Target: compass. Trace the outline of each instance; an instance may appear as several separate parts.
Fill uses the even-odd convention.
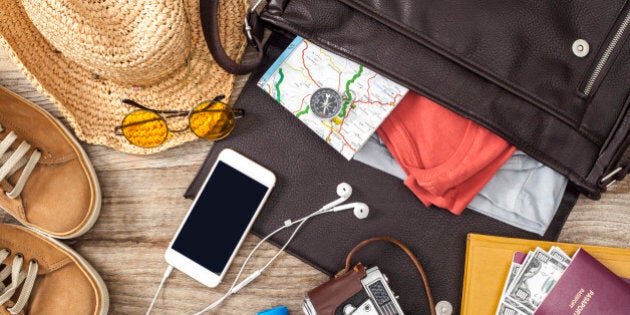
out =
[[[340,113],[342,105],[342,98],[340,94],[335,90],[330,88],[320,88],[313,93],[310,99],[310,103],[311,111],[318,117],[325,119],[329,119],[334,117]]]

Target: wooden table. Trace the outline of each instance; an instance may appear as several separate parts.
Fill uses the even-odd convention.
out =
[[[98,270],[110,289],[110,314],[144,314],[159,283],[166,266],[163,256],[166,247],[191,204],[182,195],[211,147],[209,141],[196,141],[149,157],[124,154],[102,146],[84,145],[99,176],[103,196],[102,215],[92,230],[80,238],[67,242]],[[290,255],[284,254],[266,272],[251,285],[226,301],[214,314],[254,314],[258,311],[279,305],[287,305],[292,314],[301,314],[301,304],[304,293],[328,278],[321,273]],[[559,241],[630,248],[630,179],[617,184],[598,202],[581,197],[565,225]],[[220,297],[227,289],[226,283],[211,291],[178,271],[174,271],[157,301],[154,314],[189,314],[200,310]],[[36,92],[8,59],[5,51],[0,51],[0,84],[36,103],[60,117],[59,113],[47,99]],[[258,237],[249,236],[225,279],[225,283],[231,282],[246,255],[258,241]],[[277,251],[273,245],[265,244],[246,271],[250,272],[262,266]],[[241,76],[236,84],[236,98],[246,78]],[[10,216],[0,211],[0,221],[15,222]],[[331,198],[336,197],[331,186]]]

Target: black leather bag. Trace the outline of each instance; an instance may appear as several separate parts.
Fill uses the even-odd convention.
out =
[[[530,155],[568,177],[583,193],[597,199],[609,183],[624,177],[630,168],[630,164],[624,154],[630,145],[630,46],[627,39],[630,35],[630,3],[624,0],[596,1],[546,1],[386,0],[271,0],[260,14],[266,25],[276,31],[299,35],[323,47],[361,63],[491,130]],[[261,31],[254,14],[248,18],[254,30],[252,38],[255,42]],[[209,2],[202,3],[202,18]]]
[[[246,115],[242,117],[230,137],[215,143],[206,160],[186,193],[186,197],[194,198],[204,182],[219,153],[226,148],[236,150],[273,171],[279,180],[252,228],[251,232],[263,238],[282,225],[285,220],[306,216],[337,197],[335,187],[341,182],[347,182],[354,188],[350,202],[360,201],[370,205],[369,218],[359,221],[351,212],[323,215],[306,223],[286,251],[330,275],[341,269],[342,258],[359,242],[376,234],[392,236],[407,244],[412,251],[422,258],[436,301],[446,300],[452,304],[457,315],[462,291],[467,233],[474,233],[533,239],[556,240],[579,195],[572,185],[568,185],[561,204],[544,236],[524,231],[473,211],[465,210],[460,217],[445,210],[425,207],[399,179],[356,161],[349,162],[327,143],[256,85],[265,71],[290,43],[292,38],[275,33],[267,41],[261,66],[253,72],[234,106],[245,110]],[[392,289],[400,294],[400,304],[407,314],[422,314],[431,308],[426,301],[419,299],[418,280],[412,271],[413,264],[378,244],[364,249],[358,259],[366,264],[381,266],[393,284]],[[268,240],[279,247],[287,241],[291,231],[284,231]]]
[[[193,199],[221,148],[232,148],[273,170],[279,182],[251,231],[262,237],[279,226],[284,220],[305,215],[334,198],[334,187],[341,181],[349,182],[355,189],[351,200],[366,202],[371,208],[370,218],[359,223],[352,215],[341,214],[317,219],[305,226],[287,251],[329,274],[339,270],[339,260],[354,244],[376,233],[394,236],[409,245],[423,259],[436,300],[449,300],[458,312],[462,285],[466,234],[470,232],[535,239],[555,240],[578,196],[571,184],[551,225],[543,237],[526,232],[471,211],[455,216],[445,211],[425,207],[397,179],[357,162],[348,162],[256,85],[259,78],[296,34],[369,67],[494,131],[532,156],[561,172],[590,197],[597,197],[610,180],[621,179],[629,169],[622,156],[629,143],[630,48],[626,43],[627,32],[620,32],[629,13],[626,1],[515,1],[311,0],[272,0],[262,11],[263,24],[274,31],[264,48],[260,45],[261,29],[254,13],[248,18],[253,41],[259,48],[260,66],[232,67],[243,72],[255,69],[236,104],[248,112],[231,137],[216,143],[186,195]],[[397,292],[415,292],[418,284],[402,259],[381,249],[368,251],[360,259],[367,264],[376,264],[370,257],[378,256]],[[201,17],[210,50],[220,50],[220,45],[210,43],[217,29],[212,23],[214,0],[201,0]],[[410,313],[417,314],[430,308],[428,303],[401,294],[401,306]],[[574,55],[572,45],[578,39],[585,39],[589,46],[589,52],[583,59]],[[594,71],[599,73],[588,94],[579,91]],[[289,235],[280,233],[269,241],[282,245]],[[617,38],[615,48],[606,53],[606,47]],[[608,61],[597,71],[598,59]]]

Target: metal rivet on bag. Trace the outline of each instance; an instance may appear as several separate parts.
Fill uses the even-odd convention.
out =
[[[572,46],[573,53],[578,57],[582,58],[587,56],[589,52],[590,48],[590,47],[587,41],[583,39],[579,39],[575,41],[574,42]]]
[[[446,301],[439,301],[435,306],[436,311],[436,315],[451,315],[453,312],[453,308],[450,302]]]

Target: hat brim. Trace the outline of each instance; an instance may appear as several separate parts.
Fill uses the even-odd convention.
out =
[[[160,146],[148,149],[132,145],[125,138],[114,133],[115,127],[120,124],[125,115],[132,111],[131,107],[122,103],[121,99],[130,98],[148,107],[160,110],[188,110],[201,101],[211,99],[220,94],[230,96],[233,88],[234,76],[226,72],[213,60],[203,36],[199,13],[199,0],[184,0],[191,31],[191,51],[188,63],[175,71],[167,78],[155,84],[147,86],[139,86],[121,85],[99,76],[63,56],[42,35],[30,20],[24,9],[20,0],[0,0],[0,43],[7,51],[20,70],[40,93],[49,98],[65,117],[78,138],[88,143],[107,146],[123,152],[138,154],[149,154],[165,150],[198,138],[191,132],[170,134],[166,142]],[[247,45],[246,39],[241,30],[248,5],[247,0],[220,0],[219,12],[220,36],[224,47],[229,56],[235,60],[241,59]]]

